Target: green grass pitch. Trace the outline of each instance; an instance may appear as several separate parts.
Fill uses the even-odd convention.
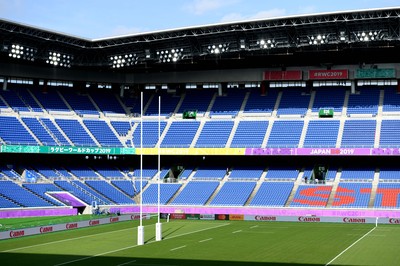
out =
[[[145,245],[137,246],[137,231],[138,221],[131,221],[93,227],[0,241],[0,262],[2,266],[11,265],[44,265],[82,265],[155,266],[160,265],[169,266],[188,265],[192,266],[203,265],[211,266],[216,265],[298,265],[400,265],[400,226],[389,225],[353,224],[319,223],[267,222],[233,221],[195,221],[179,220],[163,221],[163,241],[155,241],[155,219],[143,220],[145,231]]]

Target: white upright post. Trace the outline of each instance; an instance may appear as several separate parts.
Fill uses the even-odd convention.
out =
[[[138,232],[137,245],[144,245],[144,229],[142,219],[143,221],[143,199],[143,190],[142,192],[143,184],[143,92],[141,92],[141,117],[140,122],[141,120],[140,140],[141,153],[140,156],[140,207],[140,224],[138,227]]]
[[[159,95],[159,108],[158,127],[158,211],[157,213],[158,217],[158,221],[156,224],[156,241],[161,241],[162,239],[162,225],[160,221],[160,177],[160,138],[161,134],[160,130],[161,108],[161,98]]]

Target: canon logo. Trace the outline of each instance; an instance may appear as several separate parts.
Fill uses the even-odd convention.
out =
[[[78,228],[78,224],[76,223],[70,223],[72,224],[67,223],[66,225],[66,229],[73,229]]]
[[[394,218],[390,218],[389,221],[390,224],[400,224],[400,219]]]
[[[299,218],[298,216],[298,221],[303,222],[320,222],[320,218],[318,217],[304,217],[300,216]]]
[[[110,223],[117,222],[119,221],[119,218],[117,217],[111,217],[110,219]]]
[[[40,227],[40,231],[41,235],[43,233],[53,232],[53,227],[51,226],[47,227]]]
[[[260,221],[276,221],[276,217],[272,216],[255,216],[255,220]]]
[[[98,220],[90,220],[89,223],[90,226],[99,225],[100,223],[100,221]]]
[[[367,221],[363,218],[354,218],[344,217],[343,220],[344,223],[364,223]]]
[[[24,236],[25,232],[24,230],[20,230],[18,231],[10,231],[10,238],[12,238]]]

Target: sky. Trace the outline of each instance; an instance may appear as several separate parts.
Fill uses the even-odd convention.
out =
[[[0,0],[0,18],[49,30],[87,39],[98,39],[124,35],[135,34],[165,30],[246,20],[265,19],[288,16],[341,11],[400,6],[400,0],[269,0]]]

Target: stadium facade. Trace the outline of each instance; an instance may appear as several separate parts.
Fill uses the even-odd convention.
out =
[[[400,7],[287,17],[201,26],[91,40],[4,20],[0,20],[0,71],[1,169],[0,204],[2,211],[36,208],[43,209],[60,209],[72,206],[80,213],[94,203],[120,209],[136,206],[142,188],[144,204],[150,208],[157,203],[157,176],[162,178],[162,203],[169,213],[178,208],[197,207],[201,210],[227,207],[236,214],[238,210],[299,209],[374,211],[373,216],[380,215],[398,217],[400,186],[400,169],[397,162],[400,151],[400,88],[398,71],[400,59]],[[157,174],[158,153],[162,156],[161,173]],[[144,155],[144,170],[140,170],[140,155]],[[138,182],[139,176],[145,179],[143,189]],[[141,109],[141,94],[145,103]]]

